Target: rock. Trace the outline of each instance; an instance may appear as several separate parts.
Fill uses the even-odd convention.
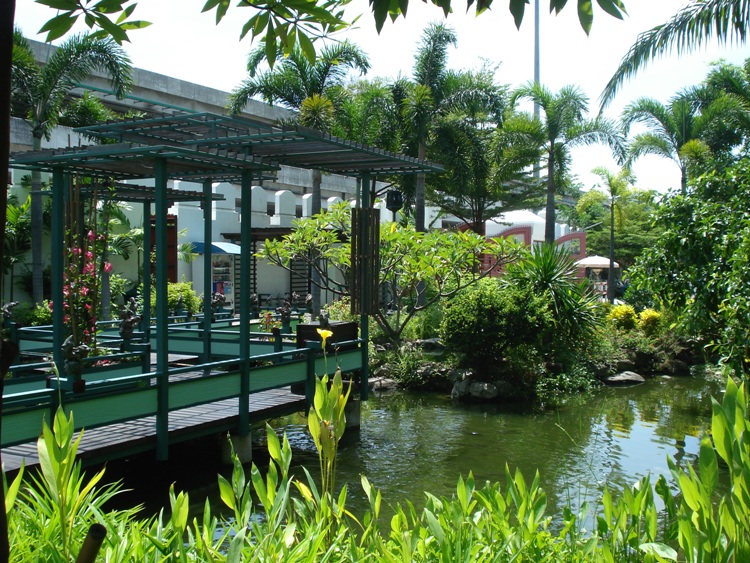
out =
[[[484,400],[488,400],[496,398],[498,395],[498,388],[492,383],[472,382],[469,387],[469,395],[473,398]]]
[[[417,340],[415,343],[416,346],[424,351],[433,352],[437,352],[441,351],[445,348],[439,338],[429,338],[431,339]]]
[[[461,400],[469,394],[469,388],[471,384],[471,380],[465,379],[456,382],[451,392],[451,398],[454,400]]]
[[[374,377],[369,379],[369,386],[372,390],[381,391],[391,390],[396,389],[398,384],[396,380],[385,377]]]
[[[632,371],[623,371],[623,372],[603,378],[603,383],[610,385],[633,385],[643,383],[645,382],[644,377],[639,374]]]

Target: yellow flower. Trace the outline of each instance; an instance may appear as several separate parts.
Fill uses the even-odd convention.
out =
[[[320,336],[321,336],[322,340],[322,345],[325,349],[327,339],[333,335],[332,331],[326,329],[322,329],[318,328],[317,331]]]

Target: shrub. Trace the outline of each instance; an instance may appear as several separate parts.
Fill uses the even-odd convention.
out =
[[[632,305],[622,304],[612,307],[607,316],[608,319],[617,327],[626,330],[630,330],[635,328],[638,318]]]
[[[19,304],[13,311],[13,318],[18,325],[23,326],[40,326],[52,324],[52,309],[49,300],[44,300],[41,305],[27,302]]]
[[[491,366],[503,360],[509,349],[524,345],[539,346],[552,329],[553,321],[545,298],[535,294],[531,287],[502,286],[496,279],[484,279],[474,286],[460,293],[447,306],[442,320],[440,332],[447,349],[463,355],[466,362],[479,374],[488,375]]]
[[[654,336],[659,329],[661,318],[661,314],[653,309],[645,309],[638,314],[638,328],[649,336]]]
[[[168,284],[167,292],[168,308],[170,312],[176,310],[181,307],[184,311],[194,313],[201,311],[203,308],[203,297],[196,294],[192,288],[192,282],[182,281],[183,282],[171,283]],[[154,311],[156,307],[156,298],[155,291],[152,291],[151,298],[151,307]]]

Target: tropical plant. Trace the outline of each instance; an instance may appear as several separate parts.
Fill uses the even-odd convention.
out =
[[[665,105],[651,98],[640,98],[626,106],[621,117],[626,133],[635,122],[645,125],[649,131],[635,135],[628,148],[628,161],[631,162],[644,155],[653,154],[671,159],[679,166],[681,173],[681,189],[686,190],[690,163],[700,164],[701,161],[712,160],[713,154],[732,149],[726,146],[728,139],[732,138],[731,132],[722,127],[720,135],[713,131],[709,137],[706,132],[718,128],[717,123],[728,118],[730,112],[741,113],[741,108],[735,104],[729,105],[729,100],[726,96],[717,98],[702,107],[697,90],[685,90],[673,98]],[[713,140],[712,145],[708,144],[707,140]]]
[[[543,296],[548,302],[555,326],[553,343],[561,344],[563,348],[580,345],[598,326],[600,318],[596,297],[588,283],[577,277],[575,264],[564,247],[546,244],[533,248],[525,259],[509,264],[503,283],[529,287],[537,295]]]
[[[663,55],[676,51],[678,55],[700,47],[715,37],[718,41],[745,42],[750,16],[750,3],[746,0],[693,0],[683,7],[668,21],[640,34],[620,63],[617,69],[606,85],[600,97],[602,109],[610,103],[625,81],[633,76],[649,62]]]
[[[530,286],[505,285],[495,278],[485,278],[473,286],[464,290],[448,302],[440,327],[440,335],[448,350],[461,355],[467,365],[482,377],[492,379],[509,378],[522,371],[516,366],[509,365],[508,358],[513,356],[510,351],[521,346],[524,350],[533,349],[541,353],[542,345],[550,331],[554,331],[554,320],[544,295],[536,294]],[[529,383],[522,381],[514,381],[514,383]]]
[[[748,343],[750,310],[743,296],[747,294],[750,269],[747,252],[750,247],[750,233],[746,216],[750,205],[747,187],[750,183],[750,161],[742,159],[735,165],[725,170],[708,173],[687,184],[687,193],[670,194],[659,207],[655,221],[663,226],[664,232],[644,253],[631,271],[631,281],[635,289],[651,293],[660,309],[675,313],[677,327],[686,336],[697,338],[715,352],[739,374],[746,374],[750,368]]]
[[[597,143],[605,143],[611,148],[620,161],[623,157],[623,147],[620,133],[613,123],[601,117],[589,120],[584,117],[588,111],[588,97],[576,86],[566,86],[556,93],[537,83],[532,82],[517,89],[512,96],[513,105],[521,98],[529,99],[538,105],[543,116],[542,124],[543,150],[546,161],[546,207],[545,242],[549,244],[555,240],[555,220],[556,212],[555,197],[558,187],[564,184],[570,161],[569,151],[572,147]]]
[[[95,70],[103,71],[110,79],[115,95],[121,98],[129,88],[131,80],[131,67],[127,55],[113,40],[83,35],[72,36],[56,48],[44,65],[31,65],[28,61],[29,45],[19,32],[14,34],[14,51],[27,52],[14,57],[14,61],[24,61],[24,69],[13,73],[14,84],[12,105],[21,117],[27,120],[32,129],[32,150],[40,150],[43,137],[47,139],[65,111],[71,91]],[[41,302],[43,294],[42,277],[42,197],[40,192],[41,176],[40,171],[33,171],[31,196],[33,297],[36,302]]]
[[[628,196],[630,188],[630,184],[636,180],[629,168],[623,168],[616,174],[603,167],[597,167],[591,171],[600,177],[609,196],[610,218],[610,229],[609,260],[607,294],[607,298],[610,303],[614,303],[615,293],[615,216],[617,215],[619,229],[622,229],[623,219],[623,200]]]
[[[443,106],[454,108],[437,117],[433,125],[428,157],[445,165],[445,173],[431,175],[428,184],[428,199],[442,210],[459,218],[478,234],[484,234],[485,221],[504,211],[528,207],[530,200],[540,198],[542,185],[531,177],[530,168],[538,159],[541,131],[537,122],[523,119],[521,115],[503,114],[507,101],[503,89],[494,84],[488,68],[479,73],[451,73],[448,79],[450,93]]]
[[[444,233],[437,232],[417,233],[410,227],[393,224],[381,226],[379,280],[384,295],[379,308],[372,316],[390,341],[398,342],[404,329],[418,312],[450,296],[488,274],[493,267],[508,263],[519,253],[519,247],[515,242],[504,239],[489,241],[478,235],[466,232]],[[347,203],[341,203],[316,216],[296,221],[292,232],[279,240],[267,240],[257,256],[283,268],[290,269],[292,260],[303,260],[318,270],[319,285],[335,295],[348,296],[351,270],[351,211]],[[488,256],[488,264],[482,264],[479,257],[484,254]]]
[[[5,247],[3,269],[3,275],[9,275],[10,301],[14,300],[14,279],[17,264],[21,262],[31,247],[31,221],[29,212],[30,204],[28,198],[23,204],[19,204],[17,196],[10,196],[8,200],[8,205],[6,213],[5,239]]]

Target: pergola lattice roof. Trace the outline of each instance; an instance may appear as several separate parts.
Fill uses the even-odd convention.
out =
[[[276,126],[253,119],[204,113],[159,118],[122,121],[76,129],[87,135],[157,147],[180,146],[193,149],[200,153],[218,153],[234,158],[269,166],[285,165],[320,170],[336,174],[355,176],[368,173],[374,176],[380,175],[443,171],[441,165],[342,139],[316,130],[294,125]]]

